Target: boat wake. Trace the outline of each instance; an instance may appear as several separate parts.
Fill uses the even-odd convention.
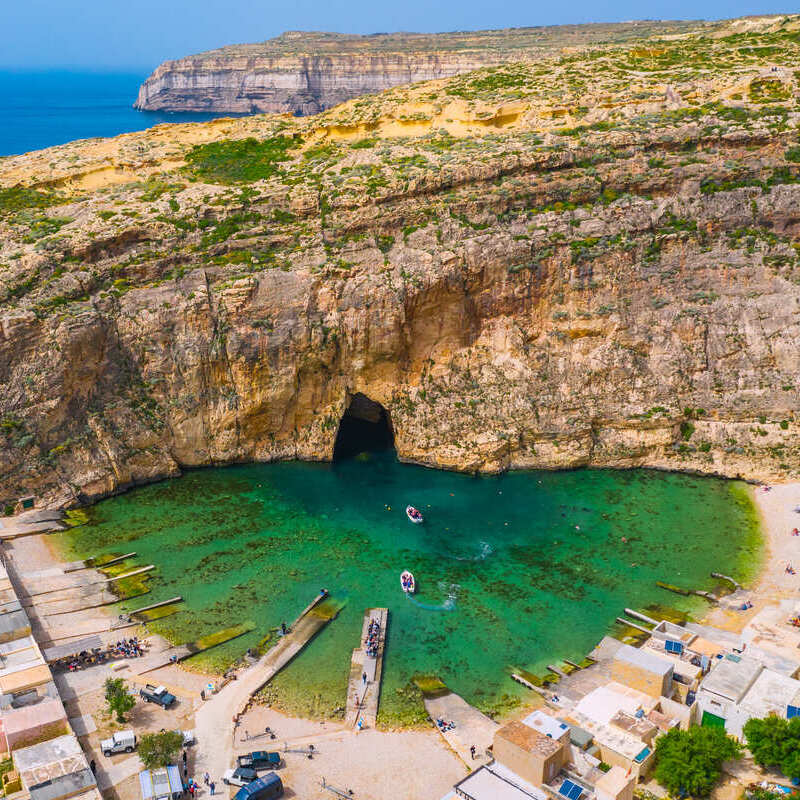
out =
[[[461,587],[457,584],[448,584],[442,581],[437,586],[441,592],[447,593],[447,599],[442,605],[432,605],[421,602],[414,595],[407,593],[405,595],[407,599],[421,609],[429,611],[453,611],[456,607],[456,602],[457,590]]]
[[[458,561],[483,561],[494,552],[493,547],[488,542],[482,541],[480,543],[480,550],[478,554],[473,556],[449,556]]]

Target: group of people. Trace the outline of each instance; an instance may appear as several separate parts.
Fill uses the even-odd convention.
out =
[[[380,634],[380,625],[377,620],[371,619],[368,625],[367,634],[364,644],[366,655],[373,657],[377,657],[378,653],[378,646]]]
[[[73,672],[95,664],[102,664],[111,659],[141,657],[144,653],[145,642],[134,636],[134,637],[122,639],[103,648],[94,648],[82,651],[76,655],[58,662],[55,666],[59,666]]]
[[[437,727],[440,731],[445,732],[455,729],[455,723],[452,721],[446,722],[441,718],[437,718],[435,721]]]
[[[198,783],[192,778],[188,776],[187,754],[185,749],[182,755],[184,783],[184,792],[189,794],[191,798],[195,798],[200,788]],[[216,784],[210,777],[209,773],[205,771],[203,778],[204,783],[209,789],[211,795],[215,795]]]

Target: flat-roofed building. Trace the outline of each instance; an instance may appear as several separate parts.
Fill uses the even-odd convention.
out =
[[[70,733],[65,710],[60,698],[45,698],[37,703],[16,708],[11,708],[0,711],[0,748],[7,753],[45,739],[58,737]]]
[[[31,627],[29,619],[26,613],[21,606],[18,608],[12,604],[13,610],[9,610],[4,613],[0,613],[0,643],[12,641],[22,637],[31,635]]]
[[[594,787],[597,800],[633,800],[634,787],[637,779],[618,766],[612,766],[612,768],[596,781]]]
[[[760,662],[743,656],[728,655],[717,662],[701,683],[696,698],[701,713],[700,724],[728,728],[728,719],[732,728],[740,730],[742,723],[738,719],[737,708],[764,668]]]
[[[455,785],[452,795],[463,800],[551,800],[551,796],[542,789],[530,783],[502,764],[495,762],[479,768]]]
[[[673,664],[660,657],[648,649],[632,647],[628,645],[624,645],[617,650],[611,665],[611,676],[613,680],[638,690],[653,697],[671,696],[672,690]]]
[[[13,760],[24,786],[29,792],[31,787],[67,775],[87,769],[89,765],[78,741],[74,735],[64,735],[34,745],[18,749],[13,752]]]
[[[522,720],[524,724],[549,737],[565,744],[569,744],[570,738],[570,726],[561,720],[541,710],[536,710]]]
[[[568,756],[568,743],[553,738],[519,721],[511,721],[495,732],[493,744],[493,752],[496,760],[533,785],[538,786],[548,783],[559,773]]]
[[[763,718],[774,714],[785,719],[800,715],[800,681],[773,670],[764,668],[751,660],[735,662],[724,659],[702,684],[697,700],[702,709],[702,724],[724,727],[727,732],[742,739],[744,726],[751,718]]]

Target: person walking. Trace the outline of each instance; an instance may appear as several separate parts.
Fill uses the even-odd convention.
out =
[[[470,752],[472,760],[474,760],[476,756],[476,747],[473,743],[470,748]]]
[[[204,782],[206,786],[208,786],[210,782],[210,777],[208,772],[204,772]]]
[[[216,782],[212,781],[210,783],[210,794],[213,795],[215,794],[215,783]]]
[[[185,767],[187,763],[187,753],[185,749],[184,748],[182,755],[182,759],[184,766]]]

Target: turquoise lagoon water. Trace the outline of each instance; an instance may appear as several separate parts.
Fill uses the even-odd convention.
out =
[[[90,510],[90,523],[64,535],[68,550],[84,555],[136,550],[138,563],[158,565],[146,603],[182,594],[186,610],[152,624],[176,641],[188,641],[237,622],[253,621],[255,631],[206,653],[205,666],[223,667],[283,620],[292,620],[323,586],[346,604],[341,613],[274,682],[272,690],[284,708],[318,716],[344,704],[351,651],[358,643],[363,609],[373,605],[391,609],[381,708],[384,723],[413,722],[420,714],[419,696],[410,683],[416,674],[434,675],[487,712],[511,707],[525,691],[508,677],[512,666],[542,673],[546,664],[565,657],[578,662],[608,630],[625,606],[643,608],[660,603],[689,610],[698,606],[654,586],[657,579],[693,588],[712,588],[711,570],[746,578],[755,570],[761,553],[757,520],[745,486],[736,482],[651,471],[518,472],[495,477],[474,477],[397,463],[391,451],[334,464],[284,463],[205,469],[103,501]],[[398,576],[405,567],[416,573],[419,592],[413,600],[402,594]],[[410,525],[403,511],[408,502],[424,510],[425,525]]]

